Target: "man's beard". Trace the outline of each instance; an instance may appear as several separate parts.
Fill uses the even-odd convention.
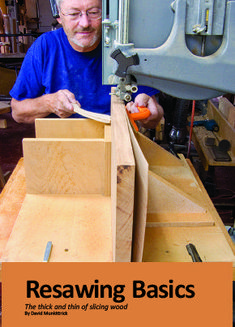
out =
[[[79,40],[75,37],[77,36],[75,36],[69,39],[73,42],[73,43],[82,48],[89,48],[91,47],[98,41],[99,37],[96,33],[93,38],[89,44],[83,44],[82,40]]]
[[[91,30],[89,29],[82,29],[84,30],[76,31],[75,30],[75,35],[70,37],[70,41],[74,43],[76,45],[84,49],[92,47],[101,37],[101,32],[97,30],[93,37],[93,39],[88,43],[90,44],[83,43],[83,39],[80,39],[80,40],[76,38],[76,33],[83,32],[88,32]]]

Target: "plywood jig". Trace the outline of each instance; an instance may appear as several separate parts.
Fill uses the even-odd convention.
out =
[[[111,173],[110,169],[111,161],[111,137],[110,126],[86,120],[74,120],[69,122],[69,129],[67,120],[52,120],[42,119],[36,123],[36,133],[38,137],[34,139],[24,139],[23,144],[26,187],[26,195],[22,205],[3,254],[3,261],[42,261],[47,241],[52,241],[53,247],[51,261],[114,261],[113,254],[111,215],[111,204],[110,183]],[[83,139],[82,130],[86,131]],[[84,122],[85,128],[80,128]],[[63,137],[66,129],[66,138]],[[87,132],[90,128],[91,132]]]
[[[136,166],[135,201],[134,224],[133,249],[133,261],[158,262],[191,262],[191,257],[187,254],[186,245],[189,243],[194,243],[204,261],[210,262],[217,261],[223,261],[232,262],[235,267],[235,250],[234,245],[210,199],[199,178],[189,160],[186,160],[181,154],[179,159],[140,133],[135,131],[129,123],[130,134],[135,157],[138,162]],[[147,174],[148,178],[142,178]]]
[[[128,127],[126,119],[126,114],[123,108],[123,103],[117,96],[112,96],[111,101],[112,133],[112,137],[111,184],[112,213],[113,225],[113,241],[116,261],[121,262],[131,261],[132,244],[133,224],[134,197],[135,179],[135,161],[130,139]]]
[[[223,261],[232,262],[235,268],[235,252],[233,243],[191,163],[182,156],[177,158],[149,139],[132,129],[127,116],[124,103],[113,94],[111,100],[111,127],[103,123],[85,119],[41,119],[36,121],[36,139],[24,139],[24,157],[25,179],[21,168],[6,185],[4,206],[0,210],[0,222],[2,227],[1,248],[2,259],[6,261],[42,261],[47,241],[53,241],[52,261],[106,261],[127,262],[131,261],[158,262],[191,262],[191,257],[187,254],[186,245],[193,242],[204,262]],[[14,202],[16,221],[8,220],[9,213],[9,202]],[[23,185],[23,191],[18,190],[17,185]]]

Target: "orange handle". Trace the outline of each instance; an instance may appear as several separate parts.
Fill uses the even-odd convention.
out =
[[[140,120],[147,119],[150,115],[151,113],[149,109],[145,107],[141,106],[138,107],[139,112],[137,113],[130,113],[127,109],[127,113],[130,120],[132,124],[136,131],[138,131],[138,128],[135,122],[135,120]]]

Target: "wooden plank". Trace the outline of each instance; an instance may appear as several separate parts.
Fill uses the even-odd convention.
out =
[[[139,210],[135,210],[134,221],[134,228],[137,223],[138,238],[138,246],[135,252],[133,249],[133,261],[137,258],[136,254],[140,254],[138,261],[142,260],[139,244],[144,240],[145,233],[146,219],[147,215],[147,227],[174,226],[190,227],[195,226],[212,226],[215,224],[213,219],[207,211],[200,187],[193,173],[184,158],[178,159],[160,147],[140,133],[135,133],[134,138],[132,129],[130,129],[131,139],[136,161],[135,207]],[[144,181],[144,173],[149,168],[144,169],[145,156],[151,164],[149,174],[151,180],[148,182],[146,176]],[[143,181],[138,182],[138,167]],[[134,241],[133,248],[136,246]],[[147,186],[147,195],[145,192]],[[134,145],[136,141],[138,145]]]
[[[139,134],[138,132],[137,137],[142,150],[150,165],[149,177],[148,206],[148,213],[163,213],[167,212],[168,214],[177,213],[186,213],[191,212],[204,213],[206,210],[204,206],[204,201],[198,183],[183,157],[180,160],[144,136]]]
[[[179,167],[183,166],[183,165],[182,161],[164,149],[156,143],[152,141],[151,140],[140,133],[136,133],[135,135],[144,155],[150,166],[165,166],[163,167],[170,166]]]
[[[223,97],[219,99],[219,111],[224,115],[228,122],[230,124],[234,131],[235,133],[235,107],[227,98]]]
[[[49,231],[56,230],[55,234],[60,236],[63,240],[62,230],[63,232],[72,234],[67,238],[72,242],[73,238],[72,231],[78,230],[81,243],[78,248],[72,244],[73,252],[63,251],[58,246],[59,239],[54,238],[54,242],[57,243],[57,247],[53,246],[55,257],[51,260],[62,261],[75,261],[79,260],[84,261],[112,261],[112,250],[111,219],[110,177],[111,138],[110,125],[103,128],[104,139],[88,140],[60,139],[67,152],[60,151],[60,142],[56,139],[42,139],[25,140],[28,147],[28,154],[25,159],[32,159],[32,154],[36,154],[35,161],[40,166],[40,155],[50,157],[49,162],[53,161],[57,154],[53,147],[49,146],[49,155],[44,145],[51,141],[59,146],[54,148],[60,153],[65,160],[62,166],[68,168],[68,161],[71,165],[69,154],[74,153],[79,154],[75,146],[74,150],[74,143],[79,144],[85,143],[85,149],[81,152],[86,153],[88,144],[94,141],[95,145],[92,149],[93,156],[91,162],[103,162],[101,170],[103,171],[104,179],[103,183],[106,196],[89,194],[79,196],[79,201],[75,195],[51,195],[47,194],[43,195],[35,194],[37,195],[28,194],[19,215],[20,223],[16,223],[13,231],[6,251],[10,250],[10,256],[7,255],[7,260],[11,260],[16,261],[15,256],[19,257],[15,249],[19,249],[20,261],[28,260],[33,261],[32,257],[27,257],[27,248],[29,244],[24,244],[24,238],[26,238],[26,233],[24,236],[24,230],[29,231],[30,236],[34,234],[28,230],[34,229],[35,219],[30,220],[32,215],[38,215],[38,224],[42,225],[42,229],[36,228],[35,233],[38,234],[38,240],[42,235],[48,235],[45,228],[50,225]],[[79,219],[84,218],[83,226],[80,220],[77,227],[68,227],[72,230],[66,231],[66,224],[72,225],[69,220],[75,221],[73,209],[69,210],[68,206],[71,206],[79,216]],[[39,240],[35,246],[37,261],[42,261],[39,258],[39,251],[42,245]],[[83,164],[80,155],[79,160],[74,160],[74,165],[73,169],[79,170],[79,164]],[[100,217],[105,220],[104,225],[98,226],[95,220]],[[96,161],[96,155],[101,158],[99,148],[100,143],[103,149],[103,158]],[[107,251],[103,254],[99,252],[106,241],[105,247]],[[41,163],[44,168],[48,165],[46,160]],[[51,165],[57,170],[57,160]],[[72,152],[68,145],[73,142]],[[88,230],[93,233],[89,240]],[[108,235],[103,235],[108,229],[110,226]],[[46,217],[47,221],[41,220],[40,217]],[[104,233],[100,236],[99,227]],[[57,226],[57,219],[59,214],[60,219]],[[35,245],[35,238],[30,241]],[[77,251],[81,251],[77,259]],[[15,245],[19,242],[22,246]],[[96,181],[92,180],[93,184]],[[42,230],[44,225],[45,230]],[[108,248],[107,244],[111,245]]]
[[[106,163],[105,156],[105,140],[99,139],[48,139],[23,139],[23,148],[25,160],[25,166],[27,193],[34,194],[105,194],[105,167]]]
[[[234,143],[235,135],[235,130],[225,117],[227,114],[227,99],[223,98],[220,101],[220,110],[210,101],[208,101],[207,115],[203,116],[195,116],[195,121],[197,120],[214,119],[218,123],[219,127],[219,132],[212,132],[205,129],[207,128],[200,126],[193,128],[193,141],[196,149],[204,166],[205,170],[208,170],[209,166],[235,166],[235,141]],[[231,144],[231,150],[228,152],[232,160],[228,162],[219,161],[215,161],[211,148],[205,145],[205,141],[207,137],[214,138],[217,146],[222,139],[227,139]]]
[[[13,261],[17,262],[22,261],[38,262],[42,261],[46,245],[48,241],[52,241],[53,245],[50,262],[66,262],[70,261],[81,262],[101,262],[112,261],[112,243],[111,220],[111,198],[98,195],[81,196],[61,195],[33,195],[27,194],[3,255],[3,260],[8,262]]]
[[[218,123],[219,127],[220,128],[218,133],[215,134],[220,138],[218,139],[227,139],[231,144],[231,150],[230,152],[234,160],[235,158],[235,130],[223,116],[221,113],[210,100],[208,103],[208,107],[207,112],[209,119],[213,119]]]
[[[148,213],[147,218],[147,222],[146,226],[149,227],[191,227],[214,226],[215,222],[210,213],[206,211],[201,213],[184,212],[178,213],[180,212],[173,212],[175,213],[170,212],[152,213]]]
[[[234,130],[235,130],[235,107],[231,108],[230,107],[230,111],[228,117],[228,121],[230,125],[231,125]]]
[[[226,98],[225,97],[221,97],[220,99],[219,97],[219,103],[218,110],[223,114],[224,118],[228,120],[229,112],[230,112],[230,108],[234,108],[234,107],[230,101]]]
[[[186,250],[186,244],[190,242],[197,244],[202,244],[202,249],[205,250],[204,260],[213,261],[232,261],[235,267],[234,246],[231,245],[231,239],[225,229],[203,186],[188,160],[173,158],[171,154],[165,153],[165,149],[159,149],[152,141],[137,133],[136,137],[143,153],[149,164],[148,202],[147,211],[147,218],[144,248],[143,261],[160,261],[165,262],[170,261],[175,262],[192,261]],[[220,248],[217,253],[213,253],[214,244],[217,244],[217,237]]]
[[[105,147],[105,156],[104,161],[105,159],[104,176],[104,195],[107,196],[111,196],[111,126],[109,125],[105,125],[104,133]]]
[[[135,168],[135,162],[130,139],[126,118],[125,117],[126,113],[124,109],[123,102],[116,96],[112,94],[111,101],[111,115],[112,121],[111,125],[112,135],[112,139],[111,186],[112,210],[113,234],[113,239],[116,246],[114,250],[115,256],[115,261],[120,262],[131,262],[133,217],[134,203],[134,190]]]
[[[195,127],[197,128],[193,128],[192,136],[192,140],[198,155],[199,155],[201,161],[205,171],[208,171],[209,167],[210,163],[211,165],[211,159],[214,164],[214,159],[213,159],[211,154],[208,148],[204,146],[205,142],[205,137],[202,137],[201,141],[200,138],[201,134],[197,130],[201,127]],[[211,157],[212,158],[208,158],[208,153]],[[214,134],[211,132],[210,132],[210,133]],[[200,145],[203,144],[203,146]],[[203,143],[200,142],[202,141]],[[214,135],[213,136],[214,138]]]
[[[134,199],[135,197],[134,206],[133,234],[132,261],[137,262],[142,262],[143,255],[145,234],[147,215],[148,191],[148,174],[149,166],[147,161],[144,156],[142,151],[136,138],[136,133],[129,123],[128,125],[132,144],[134,154],[136,162],[135,187]]]
[[[191,172],[189,168],[185,167],[178,167],[150,166],[150,171],[159,176],[167,182],[171,184],[172,186],[176,187],[192,198],[196,200],[195,201],[204,203],[203,202],[203,200],[202,196],[201,191],[197,183],[191,174]]]
[[[203,261],[208,262],[234,262],[234,255],[220,228],[212,227],[161,227],[157,228],[146,228],[146,238],[144,252],[143,261],[148,262],[191,262],[192,260],[186,249],[186,244],[193,243],[196,247]]]
[[[220,228],[221,232],[223,233],[226,240],[231,249],[235,256],[235,245],[232,240],[227,231],[224,224],[221,219],[210,198],[207,192],[204,187],[202,182],[197,174],[197,173],[190,160],[187,160],[187,162],[195,176],[201,189],[205,202],[206,200],[207,206],[207,210],[213,218],[214,222],[215,222],[215,226]],[[235,259],[234,257],[234,261],[235,263]]]
[[[159,165],[150,166],[150,171],[159,176],[169,183],[174,187],[176,187],[182,191],[193,200],[193,199],[202,206],[204,201],[201,190],[197,181],[195,177],[187,163],[183,155],[180,155],[181,166],[177,166]]]
[[[0,257],[2,257],[3,252],[7,243],[13,227],[16,220],[26,193],[25,178],[24,168],[23,163],[23,157],[18,163],[16,167],[11,175],[4,188],[0,194],[0,227],[1,225],[0,232]]]
[[[206,210],[202,203],[198,202],[192,197],[184,192],[179,188],[170,183],[165,180],[160,176],[153,173],[153,172],[149,171],[149,180],[148,203],[148,213],[169,213],[167,214],[176,213],[186,213],[190,212],[197,213],[204,213]]]
[[[217,144],[218,145],[218,141],[222,139],[215,133],[208,131],[203,127],[194,127],[193,130],[193,141],[196,149],[199,155],[205,169],[207,171],[209,166],[235,166],[235,156],[232,156],[232,155],[231,151],[227,152],[229,153],[232,160],[233,161],[225,162],[219,161],[215,161],[212,153],[211,148],[205,145],[205,139],[208,137],[216,138]]]
[[[71,118],[63,119],[50,119],[42,118],[40,119],[36,119],[35,121],[36,137],[39,138],[90,138],[88,139],[95,138],[104,138],[104,132],[105,124],[93,120],[87,119],[69,119]]]
[[[183,156],[179,159],[174,156],[170,153],[143,135],[137,132],[136,136],[144,155],[148,162],[150,171],[162,178],[167,182],[171,184],[179,189],[197,201],[203,202],[200,189],[194,175],[191,170],[188,166]]]

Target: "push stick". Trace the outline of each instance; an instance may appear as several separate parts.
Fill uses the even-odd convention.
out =
[[[103,123],[110,124],[111,122],[111,116],[109,115],[96,113],[89,111],[85,110],[81,108],[76,104],[73,104],[74,109],[74,113],[75,112],[87,118],[89,118]]]

